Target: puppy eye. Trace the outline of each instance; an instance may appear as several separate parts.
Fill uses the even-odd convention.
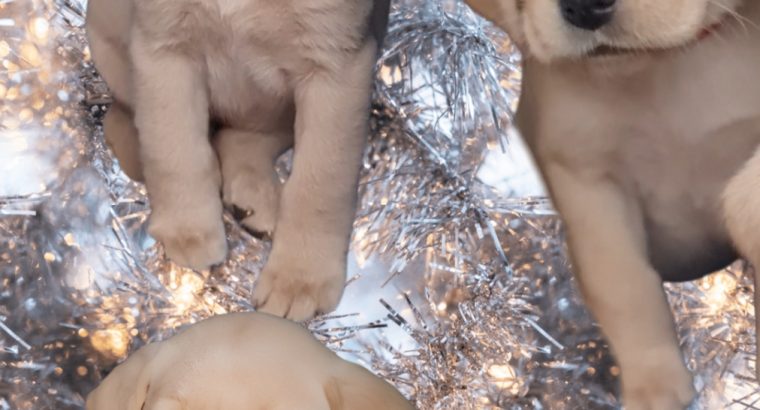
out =
[[[518,12],[520,12],[524,9],[525,1],[526,0],[516,0],[516,7]]]

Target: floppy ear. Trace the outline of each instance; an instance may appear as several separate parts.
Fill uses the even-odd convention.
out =
[[[330,410],[414,410],[414,406],[408,401],[393,387],[388,383],[372,374],[362,367],[354,364],[346,363],[345,369],[340,375],[329,380],[324,387],[324,392],[330,406]]]
[[[141,410],[145,402],[149,386],[150,374],[149,365],[159,348],[158,343],[141,349],[112,371],[98,387],[87,396],[86,410]]]

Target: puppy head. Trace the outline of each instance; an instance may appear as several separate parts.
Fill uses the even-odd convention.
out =
[[[240,313],[218,316],[195,324],[169,340],[144,346],[113,371],[87,398],[86,410],[144,410],[165,408],[157,404],[172,402],[178,408],[191,410],[221,408],[226,410],[276,408],[350,410],[414,410],[413,406],[391,385],[362,367],[345,361],[321,344],[307,329],[284,319],[258,313]]]
[[[695,40],[733,13],[746,0],[465,0],[473,9],[505,30],[525,55],[546,63],[556,60],[635,53],[672,48],[683,46]]]
[[[149,364],[158,353],[161,345],[156,343],[143,348],[121,365],[116,368],[97,388],[88,395],[86,403],[86,410],[141,410],[144,406],[149,384],[149,377],[150,373],[148,369]]]
[[[343,363],[338,370],[323,387],[330,410],[415,410],[414,406],[409,402],[394,388],[388,383],[372,374],[361,366],[349,363]]]

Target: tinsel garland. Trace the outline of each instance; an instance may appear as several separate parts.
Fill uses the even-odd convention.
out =
[[[361,206],[356,220],[351,267],[345,298],[335,314],[307,324],[328,346],[394,383],[422,409],[574,409],[617,408],[618,369],[576,291],[563,246],[561,226],[542,195],[537,178],[510,125],[510,115],[519,95],[520,57],[505,38],[455,0],[399,0],[394,3],[391,28],[378,69],[372,133],[364,165]],[[83,25],[85,3],[80,0],[0,0],[0,333],[0,409],[82,409],[85,396],[113,366],[142,344],[168,337],[184,325],[215,314],[250,310],[249,297],[270,245],[245,233],[231,216],[226,216],[231,253],[228,263],[211,271],[193,272],[173,265],[144,230],[150,209],[143,187],[126,179],[104,145],[99,122],[109,102],[107,89],[90,62]],[[695,408],[754,408],[759,397],[753,375],[754,335],[751,280],[736,266],[699,282],[667,286],[686,355],[701,394]]]

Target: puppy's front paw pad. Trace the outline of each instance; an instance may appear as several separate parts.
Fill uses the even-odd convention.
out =
[[[662,362],[660,366],[652,367],[646,371],[642,371],[633,375],[630,379],[624,370],[623,375],[624,404],[627,410],[682,410],[688,407],[696,395],[691,376],[682,363],[678,362],[669,366]]]
[[[236,177],[224,184],[223,195],[225,203],[233,206],[244,214],[239,217],[245,227],[255,232],[270,234],[274,232],[281,188],[279,182],[273,179],[271,175],[260,175],[252,173],[247,173]]]
[[[192,221],[195,223],[181,224],[163,224],[159,221],[151,224],[150,234],[163,244],[167,257],[177,264],[189,268],[197,270],[207,269],[212,266],[224,262],[228,251],[223,222],[220,217],[216,220],[208,221],[204,224],[199,221]]]
[[[290,319],[296,321],[304,321],[310,319],[319,314],[330,312],[336,308],[340,300],[345,283],[345,266],[337,264],[331,268],[321,266],[315,261],[310,269],[299,268],[294,264],[285,264],[279,265],[270,263],[264,269],[254,290],[252,301],[259,311]]]
[[[242,224],[249,230],[256,233],[260,233],[272,235],[275,229],[276,213],[272,212],[268,212],[260,207],[260,211],[256,211],[251,215],[246,217],[242,220]]]

